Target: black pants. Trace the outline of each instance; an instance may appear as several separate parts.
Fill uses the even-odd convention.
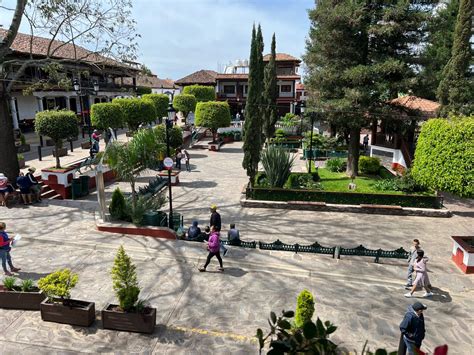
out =
[[[211,260],[212,257],[216,256],[219,262],[221,269],[223,266],[222,259],[220,255],[220,253],[219,251],[216,253],[209,252],[208,256],[207,257],[206,264],[205,262],[204,268],[206,268],[209,264]]]

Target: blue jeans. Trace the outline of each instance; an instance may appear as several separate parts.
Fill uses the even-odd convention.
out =
[[[407,278],[407,285],[412,285],[413,283],[413,279],[414,267],[412,263],[410,263],[408,267]]]
[[[403,337],[407,350],[407,355],[414,355],[418,354],[416,350],[418,349],[418,348],[414,342],[410,341],[404,336]]]
[[[10,251],[8,251],[4,249],[0,249],[0,259],[1,257],[3,271],[6,272],[8,271],[6,266],[7,262],[11,269],[15,267],[13,266],[10,254]]]

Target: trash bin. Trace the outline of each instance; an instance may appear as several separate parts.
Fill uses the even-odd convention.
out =
[[[86,175],[82,175],[79,177],[81,184],[81,192],[82,196],[87,196],[89,193],[89,184],[90,176]]]
[[[237,131],[233,133],[234,137],[235,142],[236,141],[240,141],[241,139],[241,133]]]
[[[154,211],[146,211],[143,216],[143,218],[142,222],[144,225],[155,226],[159,226],[159,216],[158,212]]]
[[[158,226],[163,227],[167,227],[168,225],[168,216],[166,212],[161,211],[157,211],[158,217],[158,222],[159,222]]]
[[[181,214],[176,212],[173,212],[173,229],[176,230],[180,227],[182,227],[181,220]]]
[[[82,196],[82,192],[81,179],[79,178],[73,178],[71,187],[72,199],[76,199],[81,197]]]

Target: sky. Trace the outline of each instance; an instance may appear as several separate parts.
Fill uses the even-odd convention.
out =
[[[314,0],[133,0],[133,17],[137,21],[136,30],[141,36],[139,40],[138,61],[143,63],[161,78],[179,79],[201,69],[220,71],[231,61],[248,58],[250,50],[251,30],[254,23],[261,23],[265,45],[265,54],[270,52],[271,36],[276,33],[277,52],[287,53],[300,58],[305,50],[305,42],[309,29],[308,9],[314,7]],[[0,6],[0,23],[8,27],[7,17],[11,19],[11,12],[2,11]],[[13,8],[17,2],[13,0],[0,0],[1,5]],[[26,21],[22,21],[20,31],[28,33],[29,29]]]

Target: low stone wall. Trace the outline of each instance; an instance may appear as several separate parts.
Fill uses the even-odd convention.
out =
[[[165,227],[143,226],[137,226],[133,224],[129,223],[121,222],[104,222],[96,213],[96,226],[97,230],[105,232],[146,236],[173,240],[177,239],[175,231],[169,228]]]

